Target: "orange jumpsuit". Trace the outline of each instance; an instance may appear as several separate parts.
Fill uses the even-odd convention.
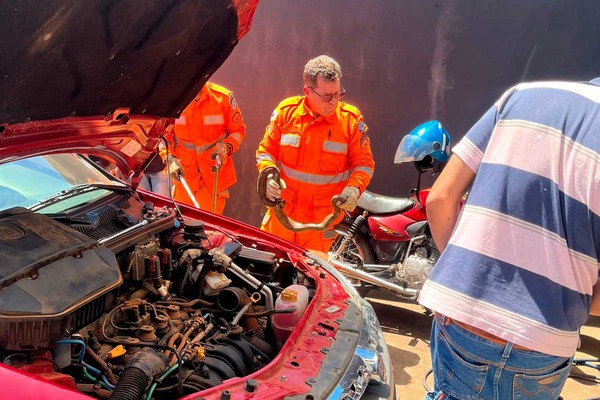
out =
[[[170,154],[178,158],[185,169],[185,179],[193,192],[201,208],[207,210],[212,211],[213,194],[215,175],[211,170],[214,165],[211,154],[217,141],[229,144],[232,153],[238,150],[245,136],[246,128],[239,108],[232,92],[211,82],[207,82],[198,95],[186,108],[177,120],[172,134],[168,138]],[[221,214],[229,197],[229,189],[237,180],[232,159],[228,157],[219,170],[216,208],[215,212]],[[193,205],[184,188],[179,182],[175,182],[174,200]]]
[[[331,197],[341,193],[345,186],[355,186],[362,193],[370,181],[374,171],[374,162],[367,133],[367,128],[362,116],[357,108],[342,102],[338,103],[335,113],[330,116],[317,116],[309,109],[304,96],[297,96],[285,100],[278,105],[273,114],[256,154],[259,173],[268,167],[277,167],[288,188],[282,191],[282,197],[286,202],[285,213],[297,222],[320,222],[332,212]],[[261,229],[269,232],[307,248],[327,252],[335,236],[332,230],[323,232],[307,231],[294,233],[283,227],[269,208],[262,222]]]

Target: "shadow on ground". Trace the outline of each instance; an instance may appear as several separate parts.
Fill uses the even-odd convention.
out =
[[[394,362],[394,375],[396,385],[419,384],[414,381],[422,379],[407,370],[419,365],[429,365],[429,339],[431,324],[431,317],[425,313],[423,309],[414,302],[406,301],[403,307],[398,307],[398,301],[403,301],[391,293],[383,290],[371,290],[367,296],[377,315],[386,339],[391,358]]]
[[[422,341],[429,343],[429,339],[432,319],[430,315],[426,313],[424,308],[411,301],[405,301],[395,296],[391,292],[385,291],[371,291],[367,296],[377,315],[384,332],[399,334],[409,336]],[[398,307],[398,304],[390,304],[386,302],[397,302],[406,303],[406,307]]]

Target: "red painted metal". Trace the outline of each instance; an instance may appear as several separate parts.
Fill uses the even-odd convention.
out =
[[[371,215],[368,220],[368,224],[371,235],[376,241],[392,241],[396,242],[409,240],[409,236],[405,229],[416,221],[409,218],[402,214],[393,214],[395,215],[379,216]]]
[[[52,381],[48,380],[43,377],[30,374],[22,369],[15,369],[4,364],[0,363],[0,399],[37,400],[53,400],[57,399],[66,400],[89,400],[91,398],[79,392],[69,389],[62,385],[58,384],[56,380]]]
[[[118,110],[110,117],[74,117],[38,122],[28,122],[6,126],[2,134],[2,145],[0,149],[0,160],[9,157],[13,160],[18,158],[36,155],[59,153],[71,153],[90,154],[108,159],[120,169],[124,176],[141,170],[155,154],[161,136],[172,127],[173,120],[142,116],[129,116],[127,110]],[[137,177],[141,180],[141,172]]]
[[[417,222],[423,221],[427,219],[426,210],[426,200],[429,193],[430,189],[424,189],[419,192],[418,201],[415,195],[413,198],[415,205],[410,209],[402,214],[384,215],[371,215],[368,219],[369,230],[374,240],[379,241],[390,241],[397,242],[408,241],[410,237],[406,230],[411,225]]]
[[[251,22],[259,2],[259,0],[233,0],[235,6],[237,10],[238,18],[238,41],[250,30],[251,26]]]
[[[19,370],[39,377],[70,389],[75,390],[77,389],[76,382],[72,376],[56,372],[54,369],[54,365],[50,357],[51,357],[50,353],[46,353],[43,358],[38,358],[31,362],[17,368]]]
[[[419,202],[415,201],[415,207],[414,207],[403,214],[405,217],[412,219],[417,222],[419,221],[423,221],[427,219],[426,208],[426,200],[431,189],[424,189],[419,192]],[[416,200],[415,196],[412,198]]]

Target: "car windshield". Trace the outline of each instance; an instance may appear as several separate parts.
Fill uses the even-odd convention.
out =
[[[18,160],[0,165],[0,211],[17,206],[24,207],[47,214],[59,213],[90,202],[107,195],[113,189],[127,189],[126,185],[110,178],[95,166],[92,162],[77,154],[54,154]]]

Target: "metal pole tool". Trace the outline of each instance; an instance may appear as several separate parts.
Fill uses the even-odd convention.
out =
[[[178,174],[179,179],[182,185],[193,204],[196,208],[200,209],[200,206],[185,179],[181,174]]]
[[[221,158],[218,154],[213,154],[211,157],[213,158],[215,162],[213,166],[211,168],[211,172],[215,173],[214,180],[213,188],[212,207],[212,212],[215,213],[216,211],[216,207],[218,192],[218,178],[220,169],[222,164],[221,163]]]

